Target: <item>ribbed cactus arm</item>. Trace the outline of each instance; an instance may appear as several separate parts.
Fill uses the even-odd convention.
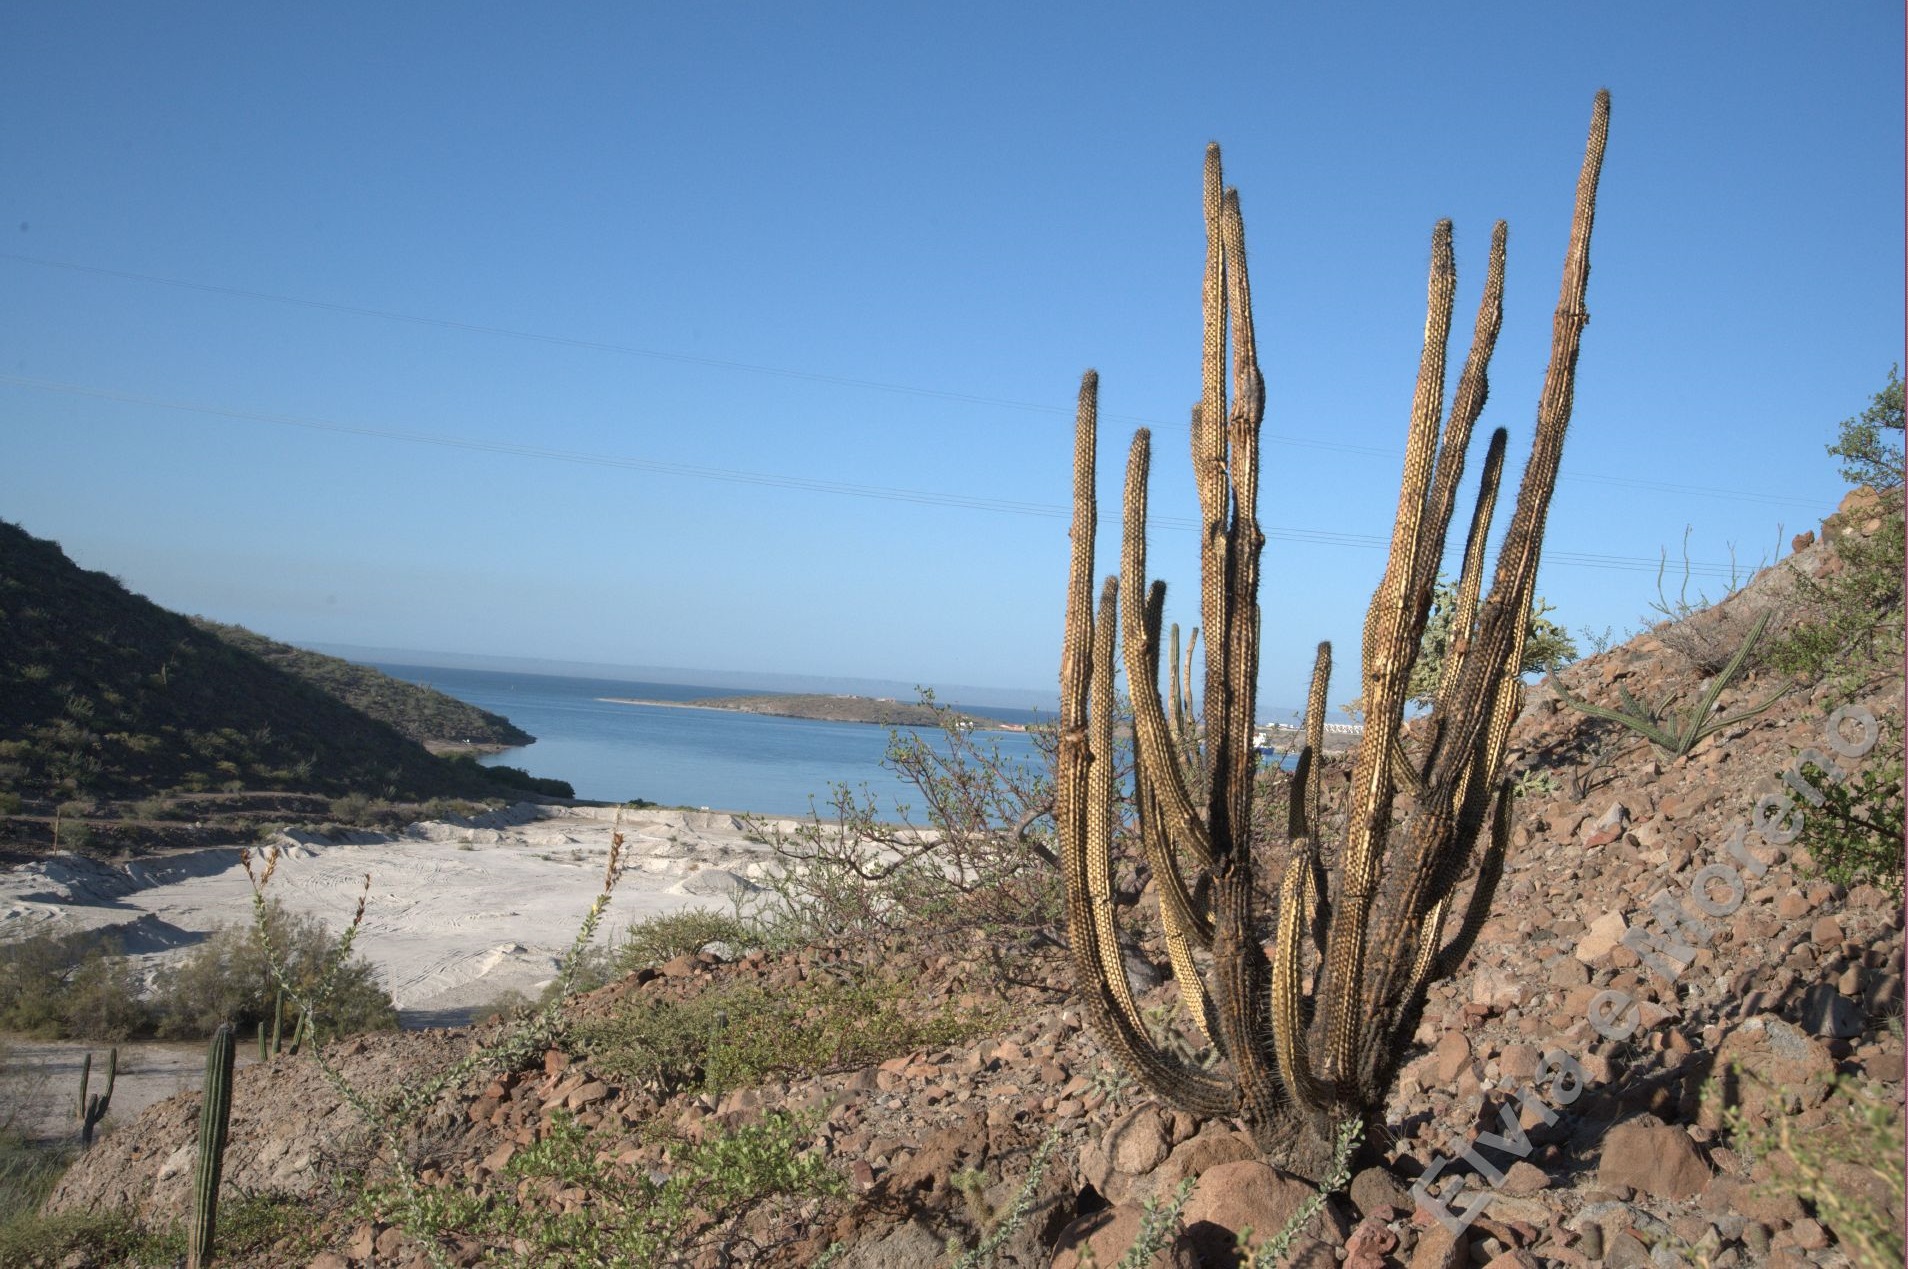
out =
[[[190,1218],[187,1269],[206,1269],[214,1259],[217,1207],[229,1122],[235,1049],[234,1033],[230,1024],[221,1024],[210,1043],[199,1121],[199,1140],[193,1180],[193,1206]]]
[[[1136,769],[1160,801],[1159,812],[1176,848],[1190,855],[1203,866],[1210,867],[1214,850],[1205,825],[1192,804],[1158,693],[1156,632],[1148,631],[1144,613],[1138,605],[1130,605],[1121,626],[1128,692],[1132,704]],[[1147,479],[1150,457],[1150,432],[1141,428],[1134,436],[1129,454],[1124,495],[1121,576],[1127,586],[1144,586],[1147,566],[1145,536],[1148,501]]]
[[[1111,685],[1118,582],[1110,579],[1097,623],[1092,602],[1097,377],[1089,372],[1082,384],[1076,426],[1073,539],[1063,642],[1059,753],[1057,763],[1055,800],[1068,912],[1069,936],[1079,990],[1097,1036],[1109,1051],[1153,1092],[1196,1114],[1232,1114],[1238,1103],[1230,1083],[1167,1058],[1146,1034],[1134,1008],[1117,947],[1109,885],[1111,793]]]
[[[1265,391],[1257,356],[1242,211],[1237,189],[1226,189],[1222,207],[1222,240],[1226,273],[1228,309],[1232,324],[1233,403],[1228,422],[1228,466],[1233,504],[1227,533],[1226,576],[1228,625],[1224,661],[1229,692],[1220,702],[1220,742],[1215,759],[1215,798],[1207,813],[1215,841],[1232,840],[1237,856],[1249,865],[1252,790],[1258,764],[1252,738],[1258,676],[1260,614],[1258,602],[1261,557],[1265,539],[1256,515],[1260,474],[1259,450]]]
[[[1415,587],[1427,493],[1435,464],[1445,365],[1456,281],[1450,222],[1442,221],[1435,227],[1424,336],[1398,505],[1387,566],[1367,612],[1363,635],[1361,689],[1367,721],[1355,765],[1341,888],[1331,930],[1324,980],[1328,1003],[1322,1079],[1341,1086],[1354,1075],[1356,1038],[1365,1015],[1364,979],[1370,914],[1390,825],[1402,710],[1422,628],[1405,609]]]

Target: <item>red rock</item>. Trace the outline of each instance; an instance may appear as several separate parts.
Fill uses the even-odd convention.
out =
[[[1109,1129],[1102,1143],[1108,1159],[1114,1169],[1129,1176],[1143,1176],[1153,1171],[1167,1158],[1169,1150],[1168,1139],[1169,1126],[1157,1105],[1147,1104],[1139,1107],[1125,1115]]]
[[[1063,1229],[1054,1249],[1049,1269],[1077,1269],[1090,1258],[1090,1264],[1103,1267],[1119,1264],[1141,1233],[1143,1214],[1139,1204],[1122,1204],[1077,1219]],[[1184,1230],[1176,1230],[1164,1249],[1148,1263],[1147,1269],[1200,1269],[1202,1262]]]
[[[1310,1183],[1262,1162],[1250,1160],[1217,1165],[1203,1173],[1181,1216],[1206,1269],[1234,1269],[1238,1265],[1237,1234],[1249,1228],[1253,1248],[1276,1236],[1290,1218],[1317,1192]],[[1292,1242],[1286,1265],[1331,1268],[1337,1263],[1332,1248],[1344,1242],[1343,1220],[1329,1199]]]
[[[1434,1071],[1437,1082],[1441,1085],[1450,1084],[1469,1063],[1472,1055],[1469,1041],[1460,1031],[1447,1031],[1439,1041],[1435,1049],[1436,1063]]]
[[[1235,1130],[1213,1127],[1176,1147],[1157,1173],[1159,1186],[1170,1188],[1186,1177],[1198,1177],[1216,1165],[1254,1159],[1259,1152],[1246,1135]]]
[[[1687,1199],[1699,1195],[1709,1182],[1711,1173],[1686,1131],[1645,1116],[1615,1126],[1604,1138],[1597,1176],[1599,1184],[1611,1188],[1626,1185],[1654,1198],[1674,1200]]]

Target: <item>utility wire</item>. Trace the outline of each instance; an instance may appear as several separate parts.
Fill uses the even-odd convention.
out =
[[[631,356],[992,407],[1071,417],[1073,408],[701,356],[602,341],[488,325],[286,295],[2,251],[0,259],[48,268],[362,317]],[[1563,483],[1581,482],[1773,505],[1816,507],[1815,501],[1791,496],[1567,471],[1558,477]],[[1366,455],[1401,461],[1401,452],[1378,447],[1261,432],[1261,440],[1289,446]],[[1142,416],[1103,412],[1102,418],[1156,428],[1185,427]]]
[[[760,472],[564,450],[522,444],[364,426],[302,416],[257,412],[191,402],[165,400],[123,391],[12,375],[0,375],[0,384],[32,390],[98,399],[138,406],[331,433],[592,466],[891,501],[1060,519],[1070,517],[1072,509],[1052,504],[809,478],[783,473]],[[1268,539],[1375,550],[1387,547],[1390,538],[1353,532],[1260,525]],[[1546,551],[1545,561],[1582,567],[1643,571],[1664,567],[1661,559],[1563,551]],[[1148,522],[1155,527],[1197,532],[1202,522],[1190,517],[1152,516]],[[1691,563],[1689,569],[1692,576],[1732,578],[1740,572],[1733,566]]]

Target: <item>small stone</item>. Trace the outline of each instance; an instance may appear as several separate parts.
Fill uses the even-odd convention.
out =
[[[1524,1197],[1550,1187],[1550,1178],[1546,1172],[1527,1160],[1519,1159],[1506,1170],[1504,1181],[1496,1189],[1514,1197]]]
[[[1436,1064],[1434,1070],[1437,1082],[1441,1085],[1449,1085],[1471,1061],[1472,1054],[1469,1042],[1461,1032],[1454,1030],[1446,1032],[1439,1041],[1435,1049]]]
[[[1575,958],[1587,965],[1592,965],[1618,945],[1627,928],[1622,912],[1610,911],[1592,921],[1574,949]]]

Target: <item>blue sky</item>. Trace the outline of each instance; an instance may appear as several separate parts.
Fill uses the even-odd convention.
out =
[[[1456,220],[1460,332],[1468,332],[1493,220],[1510,221],[1510,278],[1486,426],[1508,426],[1514,467],[1527,450],[1591,97],[1614,95],[1576,404],[1540,587],[1568,627],[1632,629],[1655,597],[1657,552],[1752,566],[1832,510],[1843,488],[1823,447],[1880,386],[1902,349],[1902,9],[1888,5],[1526,5],[812,5],[8,6],[0,34],[0,513],[160,602],[293,640],[586,661],[1045,688],[1057,680],[1073,397],[1084,368],[1102,374],[1103,572],[1115,565],[1116,484],[1132,427],[1155,426],[1154,515],[1193,515],[1184,421],[1198,390],[1201,154],[1216,138],[1243,201],[1267,385],[1262,703],[1301,701],[1314,642],[1330,637],[1346,666],[1384,558],[1418,351],[1431,225]],[[1154,570],[1175,585],[1168,616],[1191,624],[1198,569],[1191,533],[1162,525],[1151,534]]]

